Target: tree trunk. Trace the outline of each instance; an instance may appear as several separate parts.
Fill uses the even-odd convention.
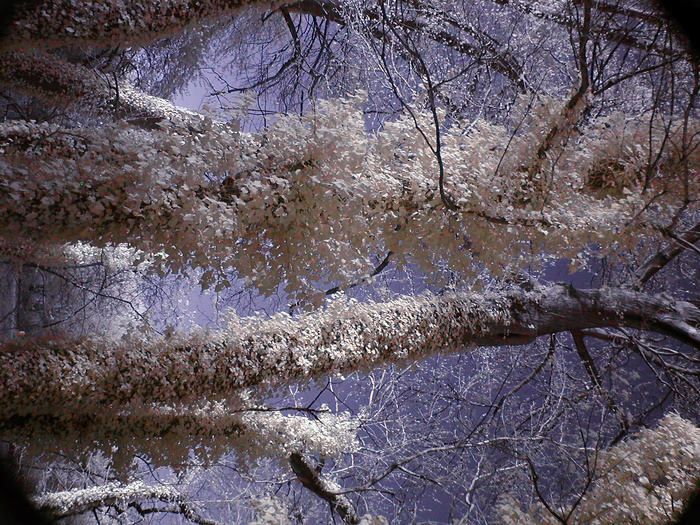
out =
[[[321,477],[320,471],[314,468],[302,454],[295,452],[290,455],[289,461],[290,465],[298,480],[306,488],[329,503],[333,512],[336,512],[347,525],[357,525],[359,521],[356,511],[348,499],[343,495],[336,494],[330,484]]]
[[[326,311],[310,314],[295,320],[281,315],[266,322],[243,324],[210,336],[195,335],[189,338],[165,341],[112,344],[100,340],[28,339],[6,343],[0,352],[0,419],[50,416],[71,418],[87,411],[98,413],[119,409],[138,409],[156,404],[182,405],[198,401],[233,398],[242,389],[258,386],[268,390],[290,382],[422,358],[433,353],[462,351],[468,345],[526,344],[540,335],[598,327],[624,327],[661,332],[700,350],[700,310],[691,303],[620,289],[579,290],[559,284],[528,291],[514,287],[497,292],[397,300],[380,304],[331,305]]]
[[[11,22],[9,35],[5,45],[10,48],[23,47],[30,43],[45,48],[95,45],[106,48],[120,45],[124,47],[148,45],[158,39],[177,35],[185,28],[190,27],[205,19],[212,18],[250,6],[259,6],[263,8],[272,8],[282,2],[271,0],[166,0],[154,2],[133,0],[100,2],[64,0],[40,0],[22,3]]]

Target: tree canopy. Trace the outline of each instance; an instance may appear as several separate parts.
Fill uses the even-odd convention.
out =
[[[689,458],[697,458],[700,327],[698,284],[700,125],[697,115],[700,69],[687,41],[660,7],[643,0],[478,0],[301,0],[296,2],[217,0],[116,1],[45,0],[17,4],[0,47],[0,277],[7,291],[0,307],[0,431],[4,446],[46,472],[35,479],[35,503],[56,519],[78,515],[129,522],[170,514],[193,523],[447,523],[616,523],[625,519],[657,524],[678,515],[695,482]],[[198,285],[216,322],[197,328],[182,320]],[[203,91],[208,104],[189,108],[176,105],[188,91]],[[655,466],[641,451],[654,450]]]

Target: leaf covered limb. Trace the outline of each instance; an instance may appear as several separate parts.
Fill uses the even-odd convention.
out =
[[[417,300],[397,300],[381,304],[337,304],[325,312],[313,313],[295,320],[283,315],[268,321],[236,326],[218,334],[150,344],[110,344],[93,340],[54,339],[5,343],[1,356],[0,382],[5,393],[0,410],[3,420],[55,414],[55,408],[47,410],[45,399],[54,399],[66,414],[149,406],[153,404],[186,404],[202,399],[227,399],[245,387],[293,382],[395,362],[420,359],[435,352],[458,351],[469,344],[488,345],[522,344],[540,335],[599,327],[628,327],[664,333],[700,349],[700,310],[691,303],[619,289],[577,290],[557,284],[532,293],[518,289],[484,294],[464,294],[448,297],[427,297]]]
[[[458,200],[459,212],[445,213],[434,177],[435,159],[409,117],[388,123],[381,132],[367,133],[360,107],[365,97],[320,103],[316,113],[307,117],[281,117],[263,134],[246,134],[224,125],[204,122],[203,130],[138,130],[128,126],[95,129],[20,122],[6,122],[0,129],[2,185],[0,227],[7,235],[46,245],[80,241],[102,246],[124,242],[165,263],[174,272],[201,267],[210,284],[227,269],[234,269],[264,293],[271,293],[282,280],[292,294],[308,294],[311,280],[351,282],[374,269],[368,255],[391,251],[395,264],[416,262],[427,272],[441,259],[455,271],[469,273],[479,261],[498,274],[499,268],[527,265],[543,258],[542,252],[575,257],[596,243],[604,254],[639,245],[640,237],[660,236],[656,225],[677,213],[679,193],[699,190],[697,180],[670,155],[664,162],[664,177],[645,187],[638,178],[647,161],[644,147],[630,149],[627,144],[665,139],[647,132],[653,123],[647,116],[632,121],[612,117],[590,122],[585,138],[549,148],[558,150],[556,162],[543,154],[537,172],[522,169],[522,158],[533,158],[541,145],[541,122],[557,123],[559,105],[542,106],[536,115],[528,116],[528,132],[513,139],[507,155],[492,146],[509,139],[506,130],[480,121],[471,134],[444,133],[441,156],[448,171],[445,188]],[[695,169],[697,152],[683,159],[683,165]]]
[[[220,16],[252,6],[271,7],[278,5],[280,1],[242,0],[170,0],[155,2],[144,0],[128,0],[120,2],[94,2],[87,0],[40,0],[36,2],[22,2],[11,21],[10,39],[3,44],[10,48],[23,47],[28,44],[46,48],[54,47],[99,45],[107,47],[116,45],[131,46],[145,45],[157,39],[178,34],[187,26],[193,26],[205,19]]]

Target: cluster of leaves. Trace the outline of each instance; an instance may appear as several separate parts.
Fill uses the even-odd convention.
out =
[[[697,465],[700,460],[700,429],[692,423],[675,414],[669,414],[660,421],[656,429],[645,429],[633,438],[599,454],[596,468],[597,480],[594,487],[572,511],[568,523],[602,525],[625,523],[652,525],[668,522],[679,514],[683,505],[695,488],[697,480]],[[524,512],[512,497],[504,496],[499,506],[499,514],[503,525],[555,524],[560,522],[539,503]]]
[[[664,177],[651,178],[645,175],[652,142],[680,140],[681,126],[663,127],[647,114],[631,120],[617,114],[591,121],[584,131],[539,160],[536,169],[523,164],[523,159],[532,159],[547,127],[561,125],[559,106],[550,102],[525,115],[519,132],[512,136],[505,127],[479,121],[466,132],[457,127],[444,136],[443,157],[447,170],[446,188],[458,205],[458,210],[446,213],[438,193],[436,159],[412,118],[406,115],[373,134],[365,130],[362,94],[351,99],[321,102],[316,112],[306,117],[282,116],[261,134],[241,134],[232,127],[205,119],[197,131],[173,127],[147,132],[122,125],[91,130],[21,122],[3,123],[0,136],[2,188],[0,227],[5,237],[28,238],[40,243],[89,242],[97,246],[124,243],[139,249],[163,271],[179,272],[201,268],[203,285],[230,286],[224,272],[231,268],[266,295],[274,292],[282,281],[290,294],[309,294],[323,281],[349,282],[372,270],[371,256],[391,251],[397,264],[416,262],[428,273],[439,260],[466,276],[483,265],[493,272],[541,260],[544,253],[573,257],[594,243],[609,252],[636,246],[641,232],[653,235],[655,228],[665,228],[694,190],[698,180],[683,178],[697,164],[696,153],[679,159],[668,153],[663,160]]]
[[[293,452],[301,452],[309,454],[318,454],[327,457],[339,456],[341,454],[354,452],[358,447],[356,436],[360,422],[348,413],[332,414],[327,407],[321,407],[320,412],[313,414],[312,418],[301,416],[290,416],[284,415],[277,411],[247,412],[243,419],[250,429],[258,433],[261,448],[267,451],[269,455],[277,456],[284,460]]]

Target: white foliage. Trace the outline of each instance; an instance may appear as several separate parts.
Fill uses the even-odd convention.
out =
[[[382,516],[373,516],[369,514],[364,514],[360,519],[359,525],[388,525],[387,519]]]
[[[315,414],[315,417],[284,415],[279,412],[248,412],[243,419],[250,429],[258,433],[260,445],[267,450],[269,454],[286,458],[293,452],[315,453],[327,456],[334,456],[355,451],[358,447],[357,432],[360,422],[348,413],[333,414],[329,412]]]
[[[165,485],[153,486],[146,485],[141,480],[125,485],[115,482],[104,485],[82,489],[76,489],[37,496],[33,498],[34,504],[40,509],[47,509],[51,511],[52,515],[61,516],[72,514],[106,505],[125,505],[130,502],[146,499],[158,499],[164,501],[179,501],[184,498],[178,491]]]
[[[197,132],[169,129],[146,132],[122,126],[85,130],[22,122],[0,123],[2,194],[0,198],[0,231],[39,243],[84,241],[99,245],[125,243],[152,255],[156,267],[176,273],[201,268],[203,285],[229,286],[223,271],[233,268],[264,294],[275,293],[282,281],[288,293],[309,294],[317,280],[351,282],[373,270],[372,256],[392,250],[395,265],[414,261],[430,272],[439,259],[466,275],[475,270],[475,260],[495,273],[507,267],[539,262],[546,253],[574,257],[594,243],[610,254],[639,244],[640,234],[651,235],[677,211],[680,192],[700,190],[691,176],[687,189],[681,178],[697,168],[698,151],[681,161],[669,155],[664,161],[664,180],[644,188],[640,181],[651,143],[659,143],[666,129],[655,124],[649,115],[626,117],[612,115],[590,122],[577,140],[555,145],[556,159],[532,160],[545,131],[552,126],[566,126],[572,111],[562,113],[561,104],[549,100],[531,111],[515,137],[504,127],[477,120],[467,134],[454,130],[443,135],[443,158],[447,172],[445,188],[461,207],[457,213],[446,213],[440,200],[436,180],[437,162],[409,116],[402,116],[375,133],[367,133],[362,112],[364,93],[351,98],[320,102],[315,112],[306,116],[281,116],[260,134],[242,134],[233,127],[203,119]],[[676,126],[668,131],[674,136],[683,131]],[[428,115],[415,113],[427,125]]]
[[[292,523],[289,518],[287,510],[283,503],[278,499],[272,496],[265,496],[251,502],[256,514],[254,520],[247,525],[291,525]]]
[[[644,429],[631,439],[620,444],[601,454],[596,470],[597,480],[593,488],[584,498],[569,520],[572,525],[616,525],[622,523],[633,523],[641,525],[656,525],[667,522],[678,514],[698,481],[698,466],[700,462],[700,429],[674,413],[664,417],[655,429]],[[553,525],[559,522],[539,504],[525,511],[510,495],[504,495],[500,500],[498,511],[501,522],[505,525]]]
[[[0,405],[0,412],[33,411],[43,413],[47,408],[44,400],[49,394],[64,411],[85,410],[86,404],[114,403],[120,405],[148,401],[161,405],[186,403],[226,396],[244,387],[273,382],[278,385],[286,381],[420,357],[453,346],[454,342],[478,335],[483,329],[510,324],[510,298],[505,294],[489,293],[437,297],[403,298],[384,303],[355,304],[339,301],[335,307],[294,319],[287,315],[278,315],[268,321],[257,320],[217,333],[195,333],[188,337],[149,341],[131,340],[116,345],[97,339],[77,341],[67,340],[35,341],[30,352],[0,354],[0,378],[13,402]],[[51,379],[48,385],[45,379],[46,370],[51,370]],[[312,423],[299,421],[300,431]],[[55,350],[64,345],[59,359]],[[269,416],[274,423],[279,416]]]

